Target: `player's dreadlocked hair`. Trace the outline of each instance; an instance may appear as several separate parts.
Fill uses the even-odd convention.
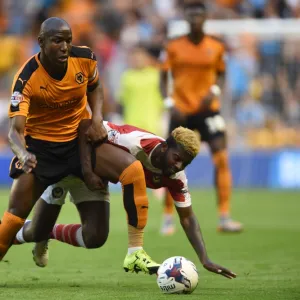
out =
[[[167,140],[167,142],[171,147],[174,143],[181,145],[185,151],[193,157],[193,158],[196,157],[199,152],[200,148],[200,139],[195,132],[189,129],[182,127],[178,127],[172,131],[170,136]]]

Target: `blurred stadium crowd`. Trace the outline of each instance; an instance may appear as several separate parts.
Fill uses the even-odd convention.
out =
[[[37,40],[40,24],[49,16],[57,16],[66,19],[73,29],[73,44],[91,46],[97,57],[102,81],[105,88],[106,99],[104,109],[105,118],[117,122],[135,123],[133,111],[139,120],[149,122],[143,126],[159,134],[165,133],[167,115],[164,111],[159,91],[159,80],[154,80],[149,90],[139,91],[138,83],[151,71],[158,74],[159,55],[167,37],[167,26],[169,21],[182,19],[181,0],[29,0],[25,1],[15,0],[2,0],[0,5],[0,42],[1,46],[0,65],[0,150],[7,147],[7,115],[12,79],[16,71],[30,56],[39,51]],[[222,99],[222,103],[230,134],[230,147],[236,149],[295,147],[300,147],[300,138],[296,131],[300,129],[300,49],[300,39],[271,37],[262,39],[250,34],[235,37],[224,40],[228,50],[226,92]],[[300,18],[300,0],[216,0],[207,2],[209,19],[277,18]],[[129,79],[134,79],[136,83],[136,94],[127,88]],[[132,106],[130,102],[131,97],[139,98],[140,104]]]

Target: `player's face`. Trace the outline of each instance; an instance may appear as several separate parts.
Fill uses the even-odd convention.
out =
[[[196,29],[201,30],[203,27],[204,23],[206,19],[206,14],[203,8],[191,7],[193,8],[186,8],[184,14],[185,12],[185,18],[190,25],[192,29]]]
[[[167,176],[171,176],[185,169],[187,165],[191,163],[192,159],[192,157],[182,149],[179,147],[173,148],[173,147],[167,149],[164,154],[163,167],[163,174]]]
[[[60,29],[56,31],[48,37],[46,39],[43,50],[48,59],[54,64],[57,65],[62,65],[66,64],[69,56],[72,45],[72,33],[69,27],[61,27]]]

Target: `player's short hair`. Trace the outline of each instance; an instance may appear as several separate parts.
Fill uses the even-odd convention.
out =
[[[187,128],[182,127],[178,127],[172,131],[170,136],[172,140],[173,140],[178,144],[190,155],[194,158],[195,157],[196,157],[200,150],[200,136],[198,135],[193,131]],[[167,141],[168,142],[169,138]]]
[[[206,6],[205,1],[201,0],[184,0],[183,4],[183,8],[185,9],[190,8],[200,8],[204,10],[202,11],[206,11]]]

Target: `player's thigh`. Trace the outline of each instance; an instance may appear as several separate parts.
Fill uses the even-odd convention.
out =
[[[40,183],[32,173],[28,174],[24,173],[15,178],[11,188],[9,202],[9,206],[8,210],[9,212],[18,216],[22,218],[27,218],[32,208],[44,190],[44,186]]]
[[[47,189],[42,193],[41,197],[47,204],[52,205],[62,206],[65,202],[66,196],[69,190],[69,187],[73,180],[74,176],[68,176],[60,181],[47,187]]]
[[[78,178],[74,178],[69,190],[71,202],[75,204],[79,212],[81,220],[83,226],[83,230],[94,231],[101,231],[108,234],[109,228],[109,216],[110,212],[109,197],[109,193],[108,184],[102,189],[93,191],[89,190],[83,181]]]
[[[84,243],[87,248],[98,248],[102,246],[106,243],[109,233],[109,222],[110,206],[109,202],[105,201],[88,201],[86,202],[82,202],[76,205],[78,211],[80,215],[82,226],[82,234]]]
[[[94,166],[94,170],[97,175],[107,179],[111,182],[115,183],[119,181],[119,178],[123,171],[135,161],[137,161],[135,157],[129,153],[118,147],[110,144],[104,143],[94,149],[95,153]]]
[[[82,202],[78,204],[76,204],[81,220],[82,225],[87,227],[92,230],[103,231],[108,233],[109,229],[110,206],[109,202],[105,201],[89,201],[85,202]]]
[[[37,242],[42,241],[48,239],[49,236],[55,224],[61,210],[62,205],[49,204],[45,202],[41,197],[37,202],[35,207],[34,212],[31,223],[25,227],[24,232],[24,236],[27,241],[32,241]]]
[[[31,223],[25,227],[25,234],[28,239],[35,241],[39,241],[44,239],[48,237],[51,232],[54,225],[59,215],[62,206],[65,202],[65,200],[68,190],[68,186],[70,181],[70,177],[66,178],[55,184],[48,186],[39,199],[36,204],[34,211],[33,217]]]

